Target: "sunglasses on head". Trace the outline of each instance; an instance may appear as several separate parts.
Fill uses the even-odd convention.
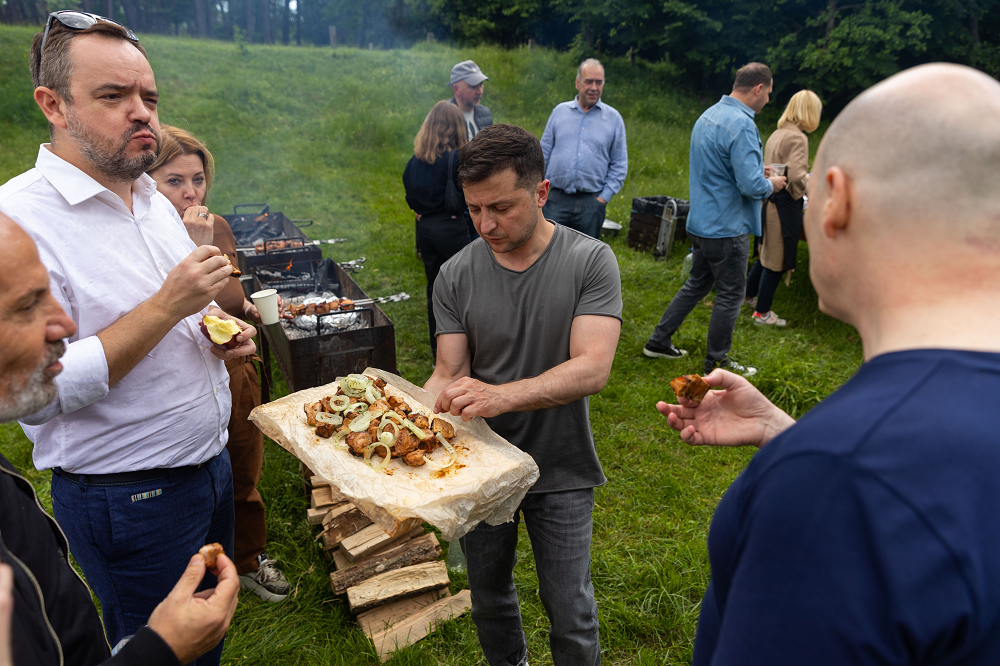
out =
[[[55,20],[67,28],[75,30],[85,30],[100,22],[110,23],[123,29],[127,38],[135,43],[139,42],[137,36],[128,28],[113,20],[94,14],[72,10],[65,10],[49,13],[39,51],[40,56],[44,49],[50,29]]]

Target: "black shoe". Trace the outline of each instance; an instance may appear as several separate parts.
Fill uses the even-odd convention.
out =
[[[682,358],[689,353],[685,350],[676,348],[672,343],[665,347],[659,347],[648,343],[641,352],[646,356],[652,358],[656,358],[677,359]]]

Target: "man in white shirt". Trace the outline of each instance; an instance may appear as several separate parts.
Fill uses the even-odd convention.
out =
[[[231,400],[223,358],[254,353],[254,329],[241,322],[240,346],[227,351],[210,343],[199,331],[198,320],[207,313],[230,318],[210,303],[233,272],[216,247],[194,247],[174,209],[144,172],[155,159],[159,138],[154,77],[141,46],[128,29],[79,11],[51,14],[44,34],[35,35],[30,57],[35,99],[49,122],[52,143],[41,146],[35,168],[0,186],[0,208],[33,237],[50,277],[52,293],[79,329],[69,339],[55,403],[21,421],[26,434],[34,443],[33,459],[37,469],[53,468],[52,493],[54,512],[67,534],[73,554],[102,604],[105,625],[112,645],[141,628],[187,566],[191,554],[205,543],[218,542],[232,553],[233,533],[232,476],[225,448]],[[219,663],[222,642],[196,663]]]

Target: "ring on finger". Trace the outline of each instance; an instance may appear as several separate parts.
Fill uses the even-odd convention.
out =
[[[202,212],[197,215],[202,218],[208,218],[208,213]]]

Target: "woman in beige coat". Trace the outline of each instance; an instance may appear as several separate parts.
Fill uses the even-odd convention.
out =
[[[784,272],[795,269],[798,240],[802,229],[803,211],[803,199],[808,171],[808,140],[805,133],[814,131],[818,127],[823,105],[816,93],[804,89],[792,97],[777,124],[778,129],[768,138],[764,152],[765,165],[787,164],[787,184],[785,188],[769,197],[764,206],[763,237],[757,241],[758,257],[750,272],[747,283],[747,301],[755,310],[752,316],[755,324],[783,327],[787,324],[771,308],[776,289]]]

